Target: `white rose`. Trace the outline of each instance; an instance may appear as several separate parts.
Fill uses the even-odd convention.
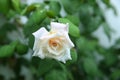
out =
[[[35,38],[35,40],[33,48],[34,52],[33,56],[38,56],[42,59],[46,58],[44,57],[52,58],[57,59],[55,60],[61,61],[65,63],[67,59],[68,60],[71,60],[70,49],[75,46],[74,45],[71,41],[68,35],[68,28],[69,28],[68,24],[64,24],[55,22],[51,22],[51,29],[49,33],[44,27],[41,28],[37,31],[33,33],[33,34]]]

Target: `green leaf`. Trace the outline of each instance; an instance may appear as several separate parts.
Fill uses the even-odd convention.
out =
[[[89,58],[84,58],[83,61],[83,65],[85,72],[89,75],[95,76],[96,75],[97,76],[99,71],[98,70],[97,64],[95,63],[93,59]]]
[[[111,32],[113,32],[113,31],[109,26],[107,23],[103,23],[103,25],[104,31],[108,38],[109,39],[111,39]]]
[[[108,51],[108,52],[104,54],[105,60],[105,62],[107,66],[111,66],[117,62],[117,55]]]
[[[120,78],[120,69],[117,69],[112,72],[110,78],[111,76],[111,80],[119,80]]]
[[[76,62],[77,60],[77,53],[75,49],[72,49],[71,52],[72,62]]]
[[[56,16],[54,11],[50,10],[47,11],[47,16],[51,18],[55,18]]]
[[[68,19],[73,23],[78,26],[80,23],[80,21],[78,17],[74,15],[67,15],[66,18]]]
[[[89,35],[99,27],[103,21],[102,19],[104,19],[100,16],[102,16],[100,9],[96,6],[96,8],[95,8],[88,3],[84,5],[81,5],[79,13],[79,17],[81,21],[81,23],[82,27],[81,25],[84,34]]]
[[[70,51],[72,60],[67,61],[67,64],[75,63],[77,60],[77,53],[75,49],[71,49],[71,53]]]
[[[19,42],[16,47],[16,51],[19,55],[23,55],[27,53],[28,49],[28,46]]]
[[[21,13],[23,15],[28,14],[33,11],[39,9],[43,9],[44,8],[44,4],[36,3],[34,3],[30,5],[25,8]]]
[[[0,28],[0,41],[1,39],[0,43],[3,43],[7,41],[8,40],[7,36],[7,32],[10,31],[15,30],[16,29],[15,25],[12,25],[14,24],[4,22],[4,18],[3,21],[1,24],[3,23],[2,27],[1,25]]]
[[[12,17],[16,16],[17,12],[11,9],[10,8],[9,12],[8,12],[6,17],[9,19],[14,18]]]
[[[10,1],[8,0],[0,0],[0,12],[4,14],[7,14],[9,10],[10,6],[10,3],[9,5]]]
[[[65,18],[59,18],[58,21],[62,23],[66,23],[64,24],[69,23],[69,34],[74,37],[79,37],[80,36],[80,32],[78,27],[75,25],[69,20]]]
[[[12,5],[17,12],[20,12],[20,0],[10,0],[12,1]]]
[[[40,60],[39,65],[39,66],[38,70],[37,75],[40,76],[51,70],[56,64],[57,66],[56,61],[49,59],[42,59],[44,60]]]
[[[28,46],[32,49],[34,44],[34,39],[35,39],[33,35],[30,35],[29,38]]]
[[[74,13],[78,12],[80,6],[80,2],[82,1],[79,0],[61,0],[61,2],[66,12],[70,14],[74,14]]]
[[[87,38],[81,36],[80,38],[76,40],[76,45],[81,52],[89,52],[90,53],[92,51],[96,50],[97,45],[98,45],[96,40],[87,40]]]
[[[120,38],[118,38],[113,46],[113,47],[118,48],[120,47]]]
[[[40,28],[40,25],[45,18],[46,18],[46,10],[37,10],[35,11],[34,11],[28,20],[28,21],[24,27],[24,32],[26,36],[28,36],[32,34],[34,32]]]
[[[14,54],[15,48],[18,42],[16,41],[14,42],[10,43],[12,44],[2,46],[1,48],[0,46],[0,58],[9,57]]]
[[[50,10],[52,10],[54,15],[59,15],[61,8],[60,3],[56,1],[50,1],[49,7],[50,5]]]
[[[66,74],[65,75],[64,71],[58,70],[52,70],[47,74],[45,76],[45,80],[68,80]]]

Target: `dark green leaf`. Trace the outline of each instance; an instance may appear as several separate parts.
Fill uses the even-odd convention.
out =
[[[32,49],[34,44],[34,39],[35,39],[33,35],[30,35],[29,38],[29,42],[28,43],[30,48]]]
[[[89,58],[84,58],[83,61],[83,66],[85,70],[86,73],[90,75],[95,76],[96,75],[97,76],[99,71],[97,65],[93,59]]]
[[[61,7],[59,2],[55,1],[50,1],[50,10],[52,10],[54,15],[59,15]]]
[[[79,11],[80,3],[82,1],[78,0],[61,0],[61,2],[64,7],[64,9],[65,9],[67,13],[72,14],[77,13],[75,12]]]
[[[113,46],[113,47],[118,48],[120,48],[120,38],[118,38]]]
[[[24,44],[19,42],[16,47],[16,51],[19,55],[23,55],[27,53],[28,50],[28,46]]]
[[[67,64],[75,63],[77,60],[77,53],[75,49],[71,49],[71,56],[72,60],[68,61]]]
[[[48,10],[47,12],[47,16],[51,18],[55,18],[56,17],[54,12],[52,10]]]
[[[45,80],[68,80],[66,75],[63,71],[59,70],[54,70],[50,71],[47,75],[46,73]]]
[[[95,50],[97,45],[97,41],[95,40],[87,40],[87,38],[81,37],[80,38],[76,40],[76,44],[79,50],[84,52],[88,51],[91,52],[89,51],[94,51]]]
[[[30,35],[34,32],[40,28],[40,25],[42,22],[46,17],[46,10],[36,10],[36,11],[32,13],[32,14],[28,20],[28,21],[24,27],[24,32],[26,36]]]
[[[116,69],[118,70],[114,70],[111,74],[111,79],[114,80],[119,80],[120,78],[120,69]]]
[[[45,60],[40,60],[39,65],[39,66],[38,70],[37,75],[40,76],[51,70],[56,64],[56,61],[49,59],[43,59]]]
[[[108,38],[111,39],[111,32],[113,32],[113,31],[109,26],[107,23],[103,23],[103,25],[104,31]]]
[[[114,54],[116,53],[112,53],[108,51],[108,52],[104,54],[105,58],[105,62],[107,66],[111,66],[117,62],[117,56]]]
[[[0,0],[0,12],[4,14],[7,14],[9,10],[10,6],[10,3],[9,5],[10,1],[8,0]]]

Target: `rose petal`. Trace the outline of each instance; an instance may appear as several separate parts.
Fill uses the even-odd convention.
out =
[[[33,55],[33,56],[37,56],[41,58],[42,59],[46,58],[45,57],[45,56],[42,52],[42,50],[35,50],[34,54]]]
[[[31,34],[33,34],[36,38],[39,38],[44,35],[48,33],[48,31],[43,27],[41,28],[35,32]]]
[[[34,47],[33,45],[33,50],[37,49],[38,47],[39,49],[39,45],[38,45],[40,41],[39,42],[39,38],[48,33],[48,31],[43,27],[41,28],[35,32],[33,34],[35,38]]]
[[[58,51],[52,50],[47,44],[47,48],[50,54],[52,54],[56,56],[58,56],[65,51],[64,50],[64,49],[60,51]]]
[[[74,45],[72,41],[70,39],[68,35],[69,34],[64,34],[66,38],[67,44],[68,42],[68,47],[72,48],[73,46],[74,48]]]
[[[40,39],[36,38],[35,37],[34,47],[33,45],[33,50],[34,50],[38,48],[38,40]]]
[[[60,56],[55,57],[56,60],[61,61],[64,63],[66,63],[67,60],[71,60],[72,59],[70,53],[70,48],[67,48],[64,54]]]
[[[57,31],[61,31],[68,32],[69,27],[67,22],[67,24],[66,24],[54,22],[51,22],[51,30],[55,31],[53,30]]]

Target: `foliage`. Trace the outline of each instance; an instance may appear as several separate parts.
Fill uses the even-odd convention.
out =
[[[54,0],[46,0],[41,3],[34,3],[30,5],[27,5],[20,2],[23,0],[0,0],[0,6],[1,4],[0,11],[0,66],[6,66],[10,68],[16,76],[8,80],[27,80],[25,75],[21,75],[22,68],[23,66],[27,68],[30,72],[32,74],[31,77],[35,80],[89,80],[119,80],[120,78],[120,45],[120,39],[118,39],[114,45],[107,49],[99,45],[98,39],[90,35],[102,25],[105,33],[108,38],[111,39],[111,32],[113,31],[109,26],[109,25],[106,21],[104,16],[96,0],[58,0],[60,1]],[[37,57],[32,57],[33,52],[32,50],[34,38],[32,35],[33,32],[37,30],[44,25],[49,31],[49,27],[46,25],[49,25],[51,21],[55,21],[63,23],[69,23],[69,33],[70,37],[75,45],[74,49],[71,49],[71,52],[72,60],[67,61],[66,65],[53,59],[41,59]],[[109,8],[111,8],[114,10],[113,6],[111,5],[109,0],[102,0],[105,5]],[[23,16],[24,16],[29,20],[24,24],[22,23],[21,18]],[[66,14],[64,17],[61,13],[61,8],[64,8]],[[4,76],[0,74],[0,80],[6,80],[5,76]],[[12,35],[8,35],[10,34],[15,31],[17,36]],[[29,59],[25,57],[27,55],[31,55],[30,59]],[[46,10],[46,6],[50,8]],[[103,58],[101,59],[97,59],[101,57]],[[15,39],[13,39],[9,38],[11,37]]]

